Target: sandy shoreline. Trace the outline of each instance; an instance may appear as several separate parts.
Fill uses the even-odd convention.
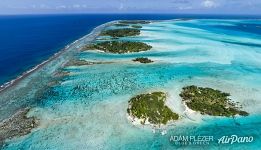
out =
[[[60,56],[62,54],[68,50],[73,47],[77,47],[78,43],[85,40],[86,38],[90,38],[92,39],[91,41],[95,40],[98,36],[98,35],[103,29],[112,24],[116,22],[117,21],[112,21],[104,24],[100,25],[96,27],[88,34],[79,39],[78,39],[71,43],[65,46],[65,47],[54,54],[46,60],[45,60],[31,69],[28,70],[20,75],[19,75],[14,79],[5,83],[0,86],[0,93],[15,85],[21,81],[23,79],[30,75],[34,72],[40,69],[46,65],[50,62],[54,60]]]

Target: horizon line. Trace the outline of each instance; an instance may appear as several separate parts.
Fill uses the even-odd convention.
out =
[[[261,14],[251,14],[253,13],[245,14],[236,14],[230,13],[226,14],[210,13],[206,14],[208,13],[163,13],[145,12],[131,12],[125,13],[127,12],[121,13],[115,12],[111,12],[105,13],[107,12],[102,13],[92,12],[76,12],[74,13],[20,13],[14,14],[16,13],[4,14],[0,14],[0,16],[14,16],[31,15],[96,15],[94,14],[99,15],[182,15],[187,16],[191,15],[206,16],[261,16]]]

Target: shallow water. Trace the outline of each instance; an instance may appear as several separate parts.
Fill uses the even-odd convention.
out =
[[[261,24],[261,20],[198,20],[176,21],[168,21],[154,22],[143,26],[141,36],[123,39],[128,40],[142,41],[154,46],[151,51],[129,54],[109,54],[91,51],[74,53],[65,58],[70,59],[74,58],[96,61],[113,62],[108,64],[100,64],[85,66],[74,66],[63,68],[71,74],[64,78],[61,83],[48,89],[34,106],[30,114],[40,119],[40,126],[29,135],[8,141],[4,149],[126,149],[208,149],[255,149],[261,146],[261,104],[260,100],[261,96],[261,63],[260,34],[256,26]],[[241,103],[244,109],[251,114],[246,117],[229,118],[204,116],[196,114],[195,116],[187,116],[178,94],[183,86],[192,84],[211,87],[230,93],[233,100]],[[151,127],[140,127],[134,126],[127,120],[126,110],[130,97],[142,93],[159,90],[168,92],[168,106],[182,116],[181,120],[167,127],[167,135],[161,135],[161,130],[153,133]],[[187,145],[183,146],[170,142],[170,137],[177,135],[201,135],[214,136],[214,140],[206,145]],[[232,136],[230,135],[247,136],[254,136],[254,141],[250,143],[218,144],[217,140],[223,136]],[[149,64],[132,63],[131,59],[140,56],[149,57],[156,62]]]

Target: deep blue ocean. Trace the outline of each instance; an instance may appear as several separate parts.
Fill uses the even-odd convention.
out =
[[[257,18],[257,16],[217,16],[195,15],[182,15],[160,14],[162,15],[154,14],[128,14],[123,15],[115,14],[101,14],[97,15],[91,15],[22,15],[0,16],[0,85],[14,78],[38,64],[47,59],[66,45],[92,31],[92,29],[99,25],[109,21],[123,19],[139,19],[160,20],[180,18]]]

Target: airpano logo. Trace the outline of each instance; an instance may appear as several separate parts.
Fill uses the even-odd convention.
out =
[[[228,144],[243,143],[250,143],[254,141],[254,137],[252,136],[243,136],[231,135],[230,137],[228,136],[222,136],[222,137],[218,139],[218,144]]]
[[[227,136],[223,136],[216,140],[215,138],[214,140],[214,136],[204,135],[200,135],[196,136],[192,135],[186,136],[188,135],[177,135],[175,136],[170,136],[170,142],[171,142],[176,145],[208,145],[212,142],[216,142],[219,144],[228,144],[245,143],[250,143],[254,141],[254,137],[252,136],[241,136],[235,135]]]

